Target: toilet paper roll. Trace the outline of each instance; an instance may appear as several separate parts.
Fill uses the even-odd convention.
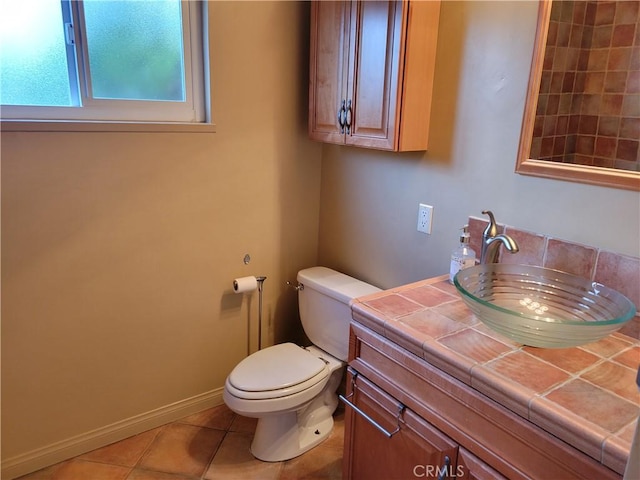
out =
[[[235,293],[241,293],[248,292],[256,290],[257,286],[257,280],[255,276],[248,276],[234,279],[233,284],[233,288]]]

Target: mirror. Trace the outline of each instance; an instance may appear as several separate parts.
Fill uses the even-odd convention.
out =
[[[540,0],[537,29],[516,168],[517,173],[640,191],[640,21],[640,2],[625,0],[616,1],[590,0]]]

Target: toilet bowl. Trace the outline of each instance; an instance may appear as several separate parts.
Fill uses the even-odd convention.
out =
[[[251,448],[251,452],[255,457],[265,461],[280,461],[293,458],[314,447],[327,437],[333,426],[333,413],[337,406],[336,390],[342,378],[344,363],[312,346],[305,349],[291,343],[285,343],[259,351],[243,360],[225,381],[224,401],[231,410],[243,416],[259,418]],[[273,379],[272,385],[265,385],[264,379]],[[255,372],[255,376],[248,375],[249,371]],[[280,374],[273,378],[276,371]]]
[[[338,404],[337,390],[342,378],[348,350],[348,330],[351,317],[349,302],[353,298],[375,292],[380,289],[325,267],[314,267],[300,271],[298,275],[300,316],[305,333],[314,344],[303,348],[292,343],[275,345],[256,352],[240,362],[227,377],[223,395],[224,401],[231,410],[243,416],[258,418],[255,434],[251,445],[251,453],[257,458],[264,461],[284,461],[300,455],[322,442],[330,433],[333,427],[333,414]]]

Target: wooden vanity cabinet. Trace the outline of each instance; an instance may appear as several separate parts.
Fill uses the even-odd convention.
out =
[[[345,411],[345,445],[343,461],[343,480],[384,480],[426,478],[503,479],[621,479],[617,473],[429,363],[362,325],[352,321],[351,327],[346,399],[368,416],[369,420],[347,404]],[[370,420],[378,424],[389,433],[400,427],[398,432],[389,437],[373,426]]]
[[[427,150],[440,6],[440,0],[422,1],[374,1],[313,1],[311,7],[309,116],[309,137],[318,141],[395,151]]]

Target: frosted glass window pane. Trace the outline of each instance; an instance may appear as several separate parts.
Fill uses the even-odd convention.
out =
[[[93,98],[174,101],[185,101],[181,8],[180,2],[176,0],[118,0],[114,1],[90,0],[84,3],[86,31],[93,93]]]
[[[5,105],[68,106],[72,105],[61,5],[60,0],[32,0],[20,2],[7,0],[0,0],[0,103]]]

